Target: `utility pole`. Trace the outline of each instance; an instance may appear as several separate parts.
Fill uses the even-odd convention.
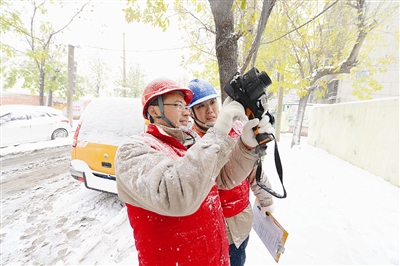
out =
[[[126,65],[125,48],[125,33],[123,33],[123,97],[126,97]]]
[[[72,45],[68,45],[68,74],[67,95],[67,117],[69,120],[71,126],[73,126],[73,103],[74,83],[74,48],[76,48]]]
[[[281,127],[282,111],[283,93],[283,87],[280,85],[278,88],[278,101],[276,117],[276,122],[275,137],[278,142],[279,142],[280,138]],[[278,71],[278,82],[283,81],[283,77]]]

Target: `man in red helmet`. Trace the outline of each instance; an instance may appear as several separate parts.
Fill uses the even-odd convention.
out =
[[[272,212],[274,208],[272,195],[258,186],[255,179],[256,172],[255,168],[246,179],[233,188],[229,189],[223,188],[219,190],[219,194],[223,211],[227,224],[226,228],[229,244],[229,248],[230,262],[231,266],[244,266],[246,259],[245,249],[249,240],[249,235],[252,228],[253,216],[252,207],[249,198],[251,189],[262,207],[262,212]],[[189,82],[188,86],[194,94],[192,101],[189,106],[192,110],[192,117],[194,121],[192,130],[202,137],[213,127],[219,115],[219,106],[217,100],[218,94],[212,85],[208,82],[204,80],[196,78]],[[229,133],[230,137],[235,140],[241,139],[247,147],[251,149],[259,144],[253,141],[253,138],[246,139],[251,133],[241,137],[243,131],[248,130],[252,133],[252,126],[244,125],[239,121],[235,121]],[[259,127],[264,126],[264,130],[271,132],[273,129],[269,122],[260,122]],[[267,176],[263,173],[261,182],[270,187]]]
[[[179,86],[176,82],[164,78],[154,80],[147,85],[142,96],[143,116],[151,121],[146,132],[132,137],[131,141],[120,146],[117,152],[115,162],[118,194],[121,200],[126,203],[129,221],[133,229],[138,258],[140,265],[229,265],[229,254],[224,219],[218,194],[218,187],[230,188],[240,183],[250,173],[257,158],[256,154],[246,148],[241,140],[234,142],[228,135],[234,121],[238,118],[247,119],[240,103],[231,101],[223,107],[214,126],[201,139],[187,128],[190,114],[189,104],[194,96],[188,88]],[[248,121],[255,127],[258,123],[258,119]],[[251,131],[247,138],[256,138]]]

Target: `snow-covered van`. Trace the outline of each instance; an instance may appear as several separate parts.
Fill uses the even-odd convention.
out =
[[[117,148],[134,134],[143,133],[145,124],[142,115],[142,107],[140,98],[98,98],[92,100],[88,105],[84,111],[75,132],[72,146],[71,155],[70,172],[73,178],[83,182],[88,189],[117,194],[115,178],[114,158]]]

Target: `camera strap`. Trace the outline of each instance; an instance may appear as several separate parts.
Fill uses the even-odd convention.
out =
[[[283,171],[279,153],[275,137],[274,136],[275,145],[274,152],[274,156],[275,166],[283,189],[283,195],[280,194],[269,188],[264,184],[260,182],[262,171],[262,161],[261,159],[263,150],[265,149],[260,149],[259,153],[259,157],[256,163],[257,164],[256,177],[256,181],[258,186],[265,190],[272,195],[278,198],[286,198],[287,194],[285,188],[283,184]]]

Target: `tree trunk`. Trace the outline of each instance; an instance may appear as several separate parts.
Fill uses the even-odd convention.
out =
[[[298,109],[296,117],[296,120],[293,132],[292,140],[291,145],[291,149],[294,145],[298,145],[300,144],[300,140],[302,127],[304,115],[307,104],[309,97],[309,96],[312,91],[313,90],[309,91],[304,97],[300,98],[299,103]]]
[[[275,135],[276,141],[280,142],[281,126],[282,117],[282,113],[283,107],[282,109],[283,101],[283,95],[284,93],[283,88],[284,87],[280,86],[278,88],[278,102],[276,110],[275,129]],[[284,76],[278,72],[278,82],[280,82],[284,80]]]
[[[39,89],[39,94],[40,106],[44,106],[44,94],[45,76],[45,72],[43,64],[41,67],[40,65],[40,72]]]
[[[216,53],[219,71],[221,92],[221,100],[226,99],[227,95],[223,89],[225,85],[229,80],[238,70],[237,57],[238,59],[238,48],[237,41],[238,37],[235,33],[234,28],[234,17],[232,11],[231,11],[234,0],[209,0],[210,5],[214,19],[216,34]]]
[[[47,99],[46,103],[47,101],[46,105],[51,107],[53,106],[52,91],[53,90],[49,90],[47,94]]]

